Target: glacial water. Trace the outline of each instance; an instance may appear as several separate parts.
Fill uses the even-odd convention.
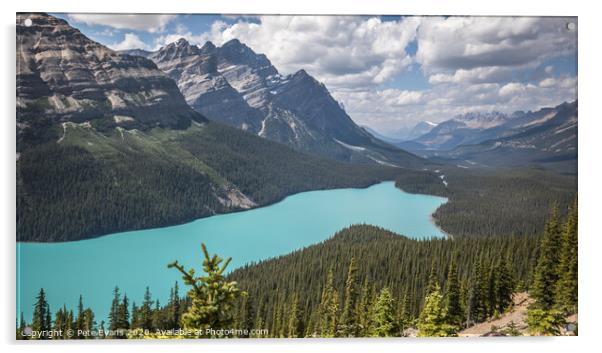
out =
[[[298,193],[272,205],[247,211],[214,216],[175,226],[113,234],[94,239],[62,243],[17,243],[17,315],[23,312],[26,320],[30,322],[36,295],[41,287],[45,289],[52,313],[64,305],[75,310],[79,295],[83,295],[85,307],[92,307],[99,322],[107,317],[112,298],[112,290],[116,286],[134,302],[141,303],[146,285],[150,287],[154,299],[158,298],[162,304],[166,303],[170,289],[180,277],[175,269],[168,269],[166,265],[176,259],[187,268],[193,266],[200,271],[202,258],[200,243],[205,243],[210,253],[233,258],[230,269],[249,263],[289,253],[297,249],[325,240],[344,227],[362,223],[376,225],[413,238],[421,238],[445,235],[432,222],[431,215],[447,199],[439,197],[405,193],[396,188],[393,182],[385,182],[363,189],[339,189]],[[187,290],[180,280],[181,295]]]

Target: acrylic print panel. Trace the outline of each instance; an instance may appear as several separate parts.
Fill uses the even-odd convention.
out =
[[[577,17],[281,16],[135,14],[17,13],[17,123],[17,316],[16,339],[25,340],[55,339],[395,337],[577,335]]]

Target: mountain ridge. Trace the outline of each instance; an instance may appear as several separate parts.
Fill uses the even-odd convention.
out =
[[[293,147],[298,150],[342,161],[410,167],[423,165],[425,161],[415,156],[373,136],[357,126],[331,95],[327,88],[303,69],[286,76],[281,75],[264,54],[258,54],[237,39],[233,39],[218,47],[209,41],[200,48],[182,39],[163,47],[148,56],[161,69],[177,82],[188,103],[195,109],[209,118]]]
[[[65,21],[43,13],[17,15],[17,144],[17,240],[43,242],[79,240],[116,232],[172,225],[211,215],[236,211],[273,203],[293,193],[312,190],[345,187],[364,187],[383,180],[393,180],[403,169],[344,163],[295,151],[289,147],[207,119],[188,105],[175,82],[148,59],[116,52],[89,39]],[[33,25],[28,27],[23,23],[26,18],[32,19]],[[183,68],[174,66],[176,74]]]
[[[93,123],[99,125],[146,129],[157,126],[187,128],[191,121],[206,122],[205,118],[187,105],[177,86],[162,73],[152,61],[141,57],[120,54],[90,39],[61,19],[41,13],[17,15],[17,122],[18,150],[23,144],[28,145],[38,138],[47,139],[47,137],[35,136],[37,127],[59,123]],[[32,21],[31,27],[19,24],[25,16]]]

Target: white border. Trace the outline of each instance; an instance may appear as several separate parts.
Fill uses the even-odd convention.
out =
[[[505,352],[517,350],[575,351],[599,344],[596,339],[600,334],[601,309],[600,256],[602,235],[596,218],[599,214],[601,197],[597,178],[601,175],[600,161],[602,125],[601,120],[600,78],[599,14],[592,2],[558,1],[554,0],[542,1],[508,0],[494,1],[464,0],[446,1],[426,0],[412,1],[390,0],[372,0],[353,3],[349,1],[307,0],[288,1],[266,0],[172,0],[159,2],[111,0],[93,1],[54,0],[50,2],[41,0],[11,1],[3,1],[2,11],[4,47],[0,56],[2,73],[2,106],[4,114],[1,119],[2,142],[1,205],[3,251],[2,262],[3,266],[2,275],[0,332],[4,348],[8,351],[81,352],[84,346],[86,352],[104,352],[113,348],[143,349],[150,352],[164,352],[171,348],[181,352],[198,352],[202,350],[214,352],[282,352],[284,348],[289,353],[327,350],[335,352],[398,351],[442,352]],[[50,342],[39,346],[14,342],[15,264],[15,80],[15,15],[16,11],[75,12],[176,13],[273,14],[382,14],[423,15],[480,15],[579,16],[579,157],[580,249],[579,253],[580,293],[579,337],[541,338],[417,339],[380,339],[328,340],[324,339],[276,340],[236,340],[169,342],[121,342],[115,341],[92,344]]]

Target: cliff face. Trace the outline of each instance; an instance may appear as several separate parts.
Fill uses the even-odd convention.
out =
[[[191,120],[204,121],[203,117],[188,106],[174,81],[169,78],[151,61],[142,57],[120,54],[88,38],[65,21],[46,14],[18,14],[17,19],[17,70],[16,74],[17,90],[17,113],[18,131],[22,134],[30,134],[43,120],[46,125],[65,122],[81,123],[94,121],[103,125],[113,125],[127,127],[146,128],[154,126],[187,127]],[[31,27],[24,24],[25,18],[32,21]]]
[[[348,162],[353,162],[402,166],[415,166],[424,164],[420,159],[375,138],[356,125],[329,92],[325,86],[302,69],[291,75],[281,75],[265,55],[256,53],[250,48],[236,39],[231,40],[218,47],[209,41],[200,48],[181,39],[145,56],[156,63],[159,68],[176,81],[187,102],[196,110],[212,120],[219,121],[271,140],[286,144],[298,150]]]

